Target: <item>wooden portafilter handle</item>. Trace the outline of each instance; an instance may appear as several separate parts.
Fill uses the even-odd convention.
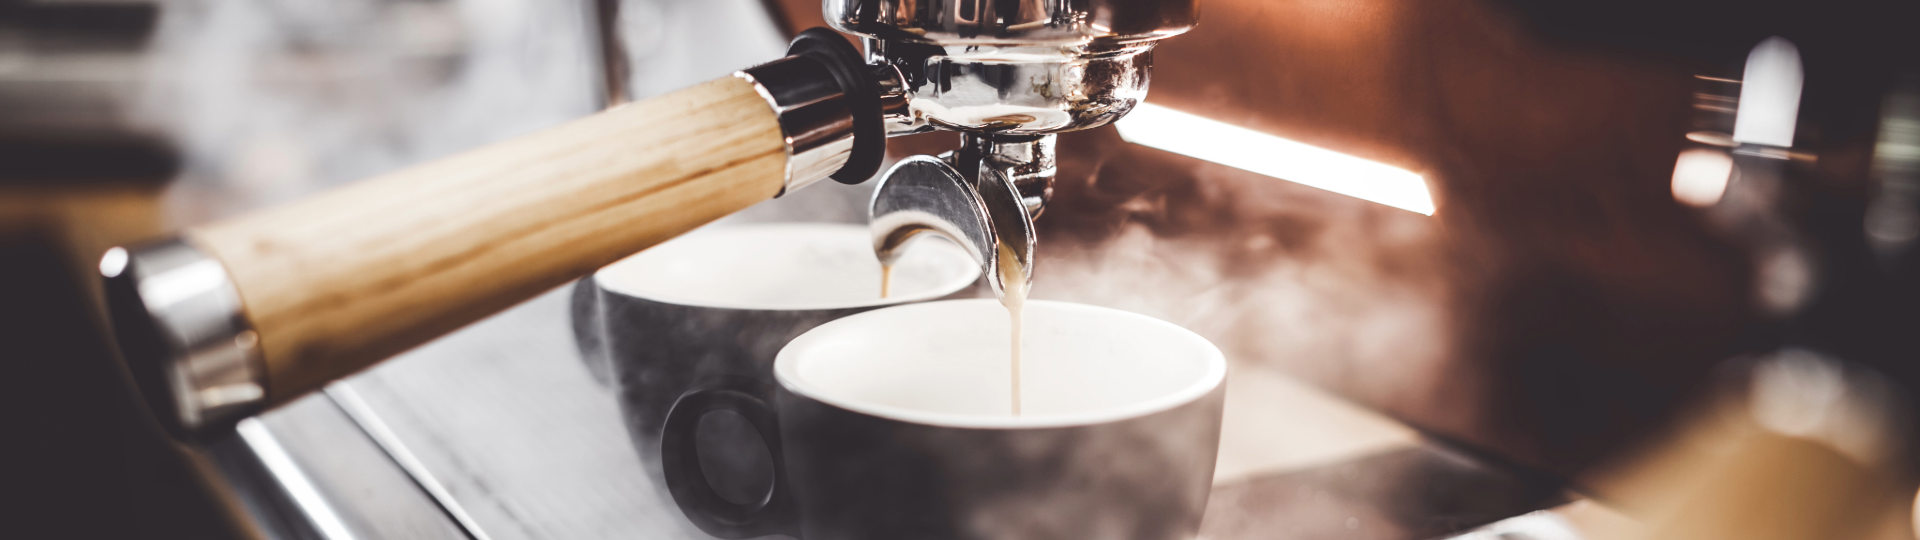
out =
[[[296,203],[185,230],[178,237],[108,252],[102,262],[115,331],[125,361],[156,416],[175,436],[190,439],[231,429],[234,423],[537,295],[624,257],[763,200],[827,177],[854,184],[874,175],[885,152],[877,89],[857,51],[836,33],[818,28],[800,34],[785,58],[670,94],[623,106],[537,133],[359,182]]]

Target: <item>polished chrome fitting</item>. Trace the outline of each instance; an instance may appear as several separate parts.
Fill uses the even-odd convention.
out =
[[[912,241],[930,232],[958,243],[981,267],[996,294],[1003,294],[1012,286],[1022,291],[1031,280],[1035,238],[1032,222],[1013,183],[995,168],[976,168],[976,174],[964,174],[943,158],[923,155],[905,158],[888,171],[877,188],[870,206],[870,223],[876,255],[884,266],[893,264]]]
[[[1100,47],[1158,40],[1184,33],[1198,23],[1199,0],[825,0],[823,14],[830,25],[844,32],[883,39],[959,45],[1020,44]]]
[[[1055,161],[1055,135],[1013,135],[968,132],[964,134],[960,150],[943,155],[947,161],[963,171],[976,167],[991,169],[1003,175],[1014,187],[1031,219],[1039,218],[1052,194],[1057,168]],[[988,177],[983,175],[975,176],[983,181]]]
[[[877,256],[888,265],[908,242],[928,231],[954,240],[976,257],[997,294],[1030,282],[1035,238],[1032,220],[1043,212],[1056,175],[1054,134],[1103,126],[1122,117],[1147,96],[1152,50],[1157,41],[1189,31],[1198,19],[1198,0],[826,0],[824,16],[835,29],[862,37],[885,131],[890,136],[945,130],[964,132],[962,148],[938,156],[914,156],[902,161],[884,175],[869,208]]]
[[[1053,135],[1002,135],[986,133],[965,133],[962,148],[937,156],[914,156],[903,160],[885,174],[875,192],[870,207],[870,229],[874,236],[876,255],[884,265],[891,265],[908,243],[923,233],[934,233],[960,243],[980,266],[997,295],[1016,285],[1022,291],[1031,280],[1036,234],[1032,225],[1050,195],[1055,174]]]
[[[781,195],[830,177],[843,183],[858,184],[871,178],[884,160],[886,133],[881,124],[881,93],[870,66],[863,63],[861,55],[839,35],[829,30],[816,28],[802,32],[791,44],[786,57],[733,74],[750,82],[775,112],[780,125],[788,158]]]
[[[833,79],[819,76],[826,68],[812,58],[791,56],[739,72],[734,75],[752,82],[756,89],[775,111],[781,128],[788,156],[782,195],[827,177],[846,164],[852,153],[854,139],[852,110],[848,105],[849,98]]]
[[[869,62],[890,66],[902,94],[906,95],[905,106],[886,115],[886,128],[890,134],[910,134],[936,130],[991,132],[1025,135],[1058,133],[1103,126],[1125,115],[1147,95],[1152,42],[1093,52],[1077,47],[993,45],[944,46],[868,39]]]
[[[1031,135],[1058,133],[1101,126],[1120,118],[1145,97],[1153,47],[1158,40],[1187,32],[1199,18],[1197,0],[1019,0],[990,2],[973,0],[827,0],[825,18],[835,29],[863,37],[869,63],[892,68],[893,72],[876,74],[884,91],[907,98],[884,109],[889,134],[917,133],[937,129]]]
[[[100,269],[106,280],[106,292],[122,354],[158,420],[177,436],[187,438],[195,433],[223,432],[241,419],[263,410],[268,402],[266,376],[258,340],[245,315],[241,300],[222,263],[182,240],[174,239],[130,249],[114,247],[102,259]]]

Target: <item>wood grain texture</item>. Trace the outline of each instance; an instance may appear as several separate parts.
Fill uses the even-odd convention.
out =
[[[187,239],[226,264],[260,340],[268,375],[270,400],[276,405],[520,302],[621,258],[780,193],[787,154],[774,112],[748,81],[728,77],[618,108],[538,133],[353,184],[291,205],[187,231]]]

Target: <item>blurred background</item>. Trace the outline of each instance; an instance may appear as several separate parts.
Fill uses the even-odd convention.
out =
[[[1426,215],[1139,143],[1110,126],[1061,136],[1057,191],[1042,219],[1034,295],[1141,311],[1191,328],[1222,346],[1236,370],[1206,538],[1627,538],[1911,538],[1913,392],[1920,382],[1920,100],[1920,2],[1893,0],[1205,0],[1199,27],[1159,45],[1148,103],[1419,174],[1432,205]],[[563,292],[551,293],[261,418],[273,435],[188,446],[167,439],[140,403],[106,333],[95,268],[105,248],[234,215],[588,115],[612,102],[654,96],[780,56],[793,32],[822,24],[816,0],[272,0],[234,1],[0,0],[0,399],[6,523],[27,537],[374,538],[651,538],[685,536],[632,460],[613,400],[574,353]],[[1789,143],[1759,154],[1734,139],[1751,55],[1769,37],[1789,43],[1803,75]],[[806,189],[729,218],[744,221],[863,221],[871,184]],[[934,133],[889,141],[891,158],[956,148],[957,137]]]

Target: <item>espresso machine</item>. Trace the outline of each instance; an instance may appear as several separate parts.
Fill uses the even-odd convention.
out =
[[[366,533],[355,518],[402,506],[455,525],[445,537],[617,537],[650,530],[644,490],[601,489],[643,477],[592,379],[554,383],[574,345],[525,337],[566,315],[549,291],[606,264],[766,200],[789,206],[828,193],[857,194],[881,265],[929,235],[950,238],[979,264],[996,293],[1026,286],[1042,265],[1041,297],[1119,306],[1195,329],[1227,350],[1236,378],[1221,466],[1207,509],[1206,537],[1431,538],[1506,518],[1551,526],[1569,498],[1631,503],[1603,476],[1612,461],[1656,441],[1722,372],[1754,367],[1753,386],[1858,394],[1794,381],[1853,383],[1858,361],[1911,385],[1910,341],[1892,328],[1913,320],[1910,306],[1912,265],[1860,257],[1858,201],[1873,194],[1869,219],[1898,234],[1912,203],[1899,179],[1911,116],[1911,59],[1899,12],[1869,2],[1517,2],[1486,0],[1280,2],[1209,0],[1207,24],[1197,26],[1198,0],[772,0],[737,2],[773,21],[757,58],[775,58],[775,42],[798,36],[781,58],[678,92],[628,103],[609,91],[609,109],[565,125],[342,187],[289,205],[182,229],[172,238],[83,254],[106,278],[116,345],[138,391],[175,446],[246,457],[228,478],[262,477],[330,537],[433,537]],[[1343,198],[1129,139],[1120,120],[1144,101],[1154,55],[1162,63],[1152,105],[1402,168],[1424,176],[1435,203],[1424,216]],[[1758,165],[1779,165],[1778,181],[1799,191],[1772,199],[1821,265],[1802,316],[1757,311],[1749,297],[1783,274],[1746,252],[1759,243],[1713,228],[1756,185]],[[1733,121],[1749,49],[1776,34],[1799,46],[1806,69],[1799,130],[1782,152],[1742,153]],[[1720,154],[1738,170],[1716,208],[1683,198],[1674,155]],[[1288,446],[1349,439],[1282,421],[1294,417],[1359,428],[1380,443],[1331,458],[1287,461]],[[597,0],[604,37],[672,2]],[[1705,460],[1672,471],[1735,463],[1731,479],[1772,478],[1770,461]],[[1882,63],[1905,62],[1907,95],[1883,105]],[[1860,477],[1907,477],[1819,452],[1823,460]],[[767,27],[710,8],[707,29]],[[18,77],[18,63],[0,34],[0,78]],[[322,519],[329,496],[349,536],[329,534]],[[1315,404],[1345,399],[1366,412],[1331,416]],[[356,472],[398,467],[377,492]],[[406,492],[423,499],[399,505],[357,494]],[[586,526],[612,514],[627,517],[623,527]],[[454,426],[479,419],[497,425],[487,432]],[[826,178],[858,186],[805,188]],[[1331,399],[1287,401],[1323,390]],[[641,11],[610,18],[609,5]]]
[[[1034,239],[1032,224],[1052,190],[1055,133],[1098,127],[1122,117],[1145,96],[1155,43],[1193,28],[1199,14],[1197,1],[996,2],[990,1],[826,1],[825,14],[833,28],[862,38],[865,55],[829,30],[804,31],[780,59],[665,96],[628,104],[547,131],[372,179],[280,208],[186,230],[176,237],[109,251],[101,263],[121,347],[148,403],[171,431],[183,437],[227,431],[237,422],[641,250],[750,205],[830,178],[849,184],[864,182],[880,168],[888,137],[946,129],[966,134],[962,147],[938,157],[909,157],[884,175],[873,202],[877,252],[884,263],[921,231],[950,236],[981,262],[995,290],[1030,279]]]

